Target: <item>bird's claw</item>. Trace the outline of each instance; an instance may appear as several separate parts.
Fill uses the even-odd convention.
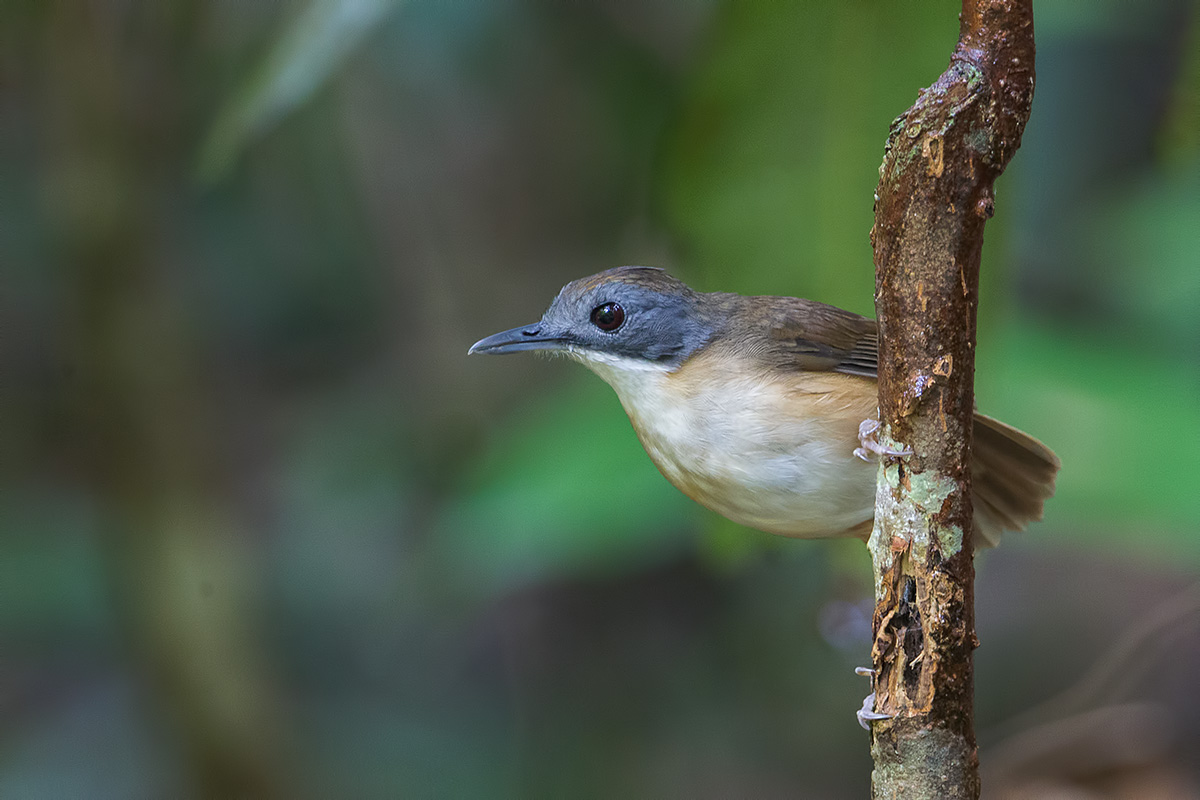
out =
[[[858,437],[860,446],[853,451],[854,455],[864,461],[870,461],[872,455],[883,457],[898,457],[912,455],[913,451],[909,448],[897,449],[885,447],[878,442],[877,434],[882,426],[880,420],[869,418],[860,423]]]
[[[856,712],[856,716],[861,727],[865,730],[870,730],[870,722],[891,719],[892,715],[874,711],[874,705],[876,696],[873,692],[864,699],[862,707]]]
[[[864,700],[861,708],[855,713],[861,728],[870,731],[870,722],[893,718],[892,715],[878,712],[874,710],[876,695],[873,691]],[[874,669],[863,667],[856,667],[855,673],[863,676],[872,677],[876,674]]]

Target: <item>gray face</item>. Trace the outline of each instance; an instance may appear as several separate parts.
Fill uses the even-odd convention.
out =
[[[582,354],[588,351],[658,363],[668,367],[676,366],[709,341],[712,332],[696,309],[696,293],[662,271],[648,268],[622,267],[572,282],[563,288],[538,324],[503,332],[478,342],[470,352],[503,353],[525,350],[566,350]]]

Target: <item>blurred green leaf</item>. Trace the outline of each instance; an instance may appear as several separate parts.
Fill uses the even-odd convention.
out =
[[[1152,354],[1115,335],[1102,341],[1065,329],[1042,327],[1026,321],[999,329],[991,340],[981,345],[976,394],[981,410],[1024,429],[1053,448],[1063,461],[1055,496],[1046,506],[1046,520],[1056,528],[1056,536],[1076,531],[1092,546],[1100,542],[1150,558],[1161,557],[1173,563],[1184,553],[1189,560],[1200,558],[1200,498],[1195,481],[1200,472],[1200,433],[1193,422],[1200,417],[1200,398],[1195,379],[1166,354]]]
[[[466,481],[460,496],[449,503],[436,529],[441,555],[471,580],[496,590],[527,580],[552,577],[557,573],[632,569],[690,544],[683,532],[693,524],[698,507],[664,480],[645,454],[614,394],[591,375],[521,408],[520,414],[510,419]]]
[[[839,4],[727,3],[707,61],[698,69],[684,102],[665,164],[663,197],[669,221],[686,246],[688,262],[703,272],[703,288],[814,297],[862,313],[872,313],[874,275],[868,233],[872,224],[872,198],[889,123],[915,100],[919,88],[932,82],[945,67],[957,35],[957,4],[949,2],[910,4],[893,14],[890,5],[878,1]]]
[[[1130,317],[1136,324],[1141,343],[1154,351],[1177,354],[1183,363],[1200,368],[1200,330],[1193,313],[1180,313],[1180,309],[1200,308],[1200,273],[1196,261],[1197,223],[1200,218],[1200,159],[1147,175],[1136,185],[1125,187],[1106,202],[1091,219],[1087,239],[1093,263],[1105,268],[1112,295],[1122,298],[1121,315]]]
[[[735,575],[746,569],[767,551],[785,549],[789,546],[789,540],[744,527],[712,512],[707,512],[708,519],[698,543],[698,556],[709,569],[720,574]]]
[[[201,147],[197,174],[202,182],[215,182],[227,174],[243,148],[293,109],[307,101],[320,86],[333,75],[353,50],[400,0],[314,0],[308,6],[292,17],[260,65],[234,93],[218,114]]]

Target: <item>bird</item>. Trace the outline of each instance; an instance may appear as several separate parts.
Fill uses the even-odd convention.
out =
[[[644,449],[666,480],[695,501],[740,525],[792,538],[870,537],[874,514],[877,467],[865,456],[900,457],[905,451],[887,451],[871,439],[878,417],[877,375],[878,327],[875,320],[823,303],[799,298],[698,292],[658,267],[623,266],[567,283],[537,323],[504,331],[477,341],[467,353],[496,355],[530,351],[564,355],[583,364],[614,389]],[[1042,517],[1044,502],[1052,496],[1061,462],[1047,446],[1024,432],[978,412],[974,416],[971,474],[976,547],[996,545],[1004,530],[1022,530]]]

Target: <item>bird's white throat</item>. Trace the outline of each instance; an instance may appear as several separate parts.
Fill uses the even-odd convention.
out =
[[[647,411],[659,404],[666,379],[672,370],[666,365],[646,360],[578,348],[569,348],[568,354],[585,365],[600,377],[616,391],[627,411]]]

